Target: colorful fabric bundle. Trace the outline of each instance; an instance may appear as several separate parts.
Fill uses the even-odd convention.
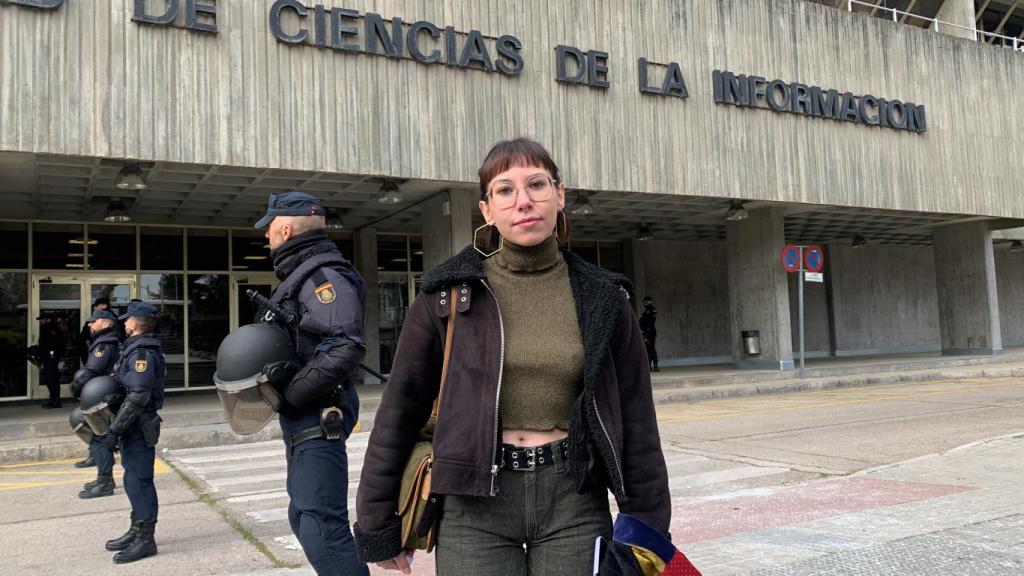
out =
[[[702,576],[690,561],[671,542],[666,536],[635,517],[620,513],[615,521],[612,542],[607,545],[602,538],[598,538],[595,549],[594,572],[595,576]]]

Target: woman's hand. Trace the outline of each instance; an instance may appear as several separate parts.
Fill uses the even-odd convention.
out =
[[[387,561],[377,563],[377,566],[385,570],[389,570],[400,571],[404,574],[411,574],[411,565],[415,551],[407,548],[404,552]]]

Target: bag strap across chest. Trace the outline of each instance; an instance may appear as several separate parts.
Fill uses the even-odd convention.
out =
[[[446,382],[450,360],[453,339],[454,329],[457,314],[456,305],[456,300],[453,296],[451,299],[451,312],[448,317],[443,364],[440,384],[438,394],[434,401],[431,416],[436,422],[439,411],[440,402],[443,395],[443,390]]]

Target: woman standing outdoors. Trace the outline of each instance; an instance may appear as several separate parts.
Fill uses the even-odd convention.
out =
[[[590,574],[595,537],[612,535],[607,493],[615,494],[619,508],[667,534],[671,511],[665,463],[660,445],[644,343],[627,295],[628,281],[561,249],[568,241],[569,225],[564,213],[565,191],[556,165],[542,145],[525,138],[496,143],[479,170],[481,211],[487,224],[476,232],[474,244],[425,275],[421,291],[405,319],[391,375],[375,418],[358,490],[355,534],[362,560],[411,574],[402,546],[397,508],[402,472],[420,428],[427,422],[440,383],[447,323],[454,297],[457,315],[448,372],[433,441],[432,495],[443,496],[443,514],[439,529],[436,558],[438,576],[539,575]]]

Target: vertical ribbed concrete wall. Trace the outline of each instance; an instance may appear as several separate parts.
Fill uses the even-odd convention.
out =
[[[349,0],[343,7],[411,21],[426,20],[464,33],[475,29],[491,39],[507,33],[522,40],[523,72],[518,76],[277,42],[269,28],[270,0],[218,0],[216,35],[132,22],[132,3],[124,0],[68,1],[56,12],[0,5],[0,150],[335,172],[472,183],[481,158],[495,141],[517,135],[532,135],[551,147],[570,187],[598,190],[669,193],[1024,218],[1024,91],[1024,58],[1020,53],[806,2],[783,0],[650,0],[645,2],[550,0]],[[924,134],[714,103],[711,80],[716,69],[926,105],[929,130]],[[562,44],[609,53],[607,90],[556,82],[555,46]],[[690,97],[685,99],[640,94],[638,59],[681,65]],[[445,50],[444,41],[424,39],[424,48]],[[289,33],[301,26],[296,17],[284,21]],[[365,47],[364,32],[350,40]]]

